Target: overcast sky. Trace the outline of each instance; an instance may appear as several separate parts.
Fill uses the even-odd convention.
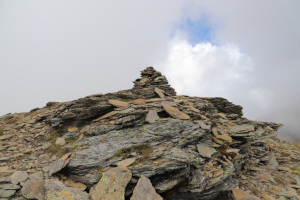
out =
[[[149,65],[164,73],[178,93],[194,96],[224,97],[235,103],[243,106],[245,116],[254,120],[276,121],[287,125],[279,134],[283,137],[300,141],[300,105],[300,64],[300,0],[260,0],[246,1],[234,0],[222,1],[188,0],[140,1],[136,0],[122,1],[71,0],[15,1],[0,0],[0,115],[17,112],[27,112],[36,107],[43,107],[48,101],[65,101],[72,100],[92,94],[112,92],[133,87],[132,81],[140,76],[140,71]]]

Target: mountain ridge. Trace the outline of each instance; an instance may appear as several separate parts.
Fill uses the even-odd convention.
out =
[[[299,199],[299,170],[300,144],[279,141],[276,137],[277,129],[283,125],[269,122],[254,121],[243,118],[242,107],[234,104],[223,98],[177,96],[175,91],[168,83],[166,77],[152,67],[148,67],[141,72],[141,78],[134,80],[134,88],[113,93],[91,95],[77,100],[59,103],[50,101],[44,108],[37,108],[27,113],[10,114],[0,117],[0,197],[4,199],[138,199],[148,195],[152,199],[279,199]]]

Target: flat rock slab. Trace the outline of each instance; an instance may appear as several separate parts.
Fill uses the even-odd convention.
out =
[[[135,162],[136,160],[136,158],[130,158],[123,160],[117,163],[117,166],[121,166],[125,167],[129,166]]]
[[[130,200],[163,200],[163,199],[160,195],[156,193],[155,189],[152,185],[150,180],[144,176],[142,176],[138,181],[138,182],[135,188],[134,189],[132,197],[131,196]]]
[[[33,199],[44,200],[45,198],[45,180],[27,180],[23,186],[23,188],[21,190],[22,195],[26,198],[29,199]]]
[[[221,139],[228,142],[232,142],[232,138],[230,136],[226,135],[217,135],[215,136],[219,139]]]
[[[115,167],[117,168],[112,168],[105,172],[104,172],[102,177],[91,194],[91,199],[94,200],[124,200],[125,198],[125,189],[127,185],[131,179],[132,175],[131,171],[125,167]]]
[[[160,89],[156,87],[155,90],[155,91],[159,96],[159,97],[163,99],[165,96],[163,93],[163,90]]]
[[[156,110],[149,110],[149,111],[146,117],[145,121],[149,123],[153,123],[158,120],[159,120],[159,117]]]
[[[17,171],[13,173],[11,177],[11,183],[16,185],[20,183],[20,182],[24,182],[28,177],[28,173],[24,171]]]
[[[0,141],[8,139],[13,137],[13,135],[2,135],[4,136],[0,136]]]
[[[126,108],[130,105],[126,102],[125,102],[117,100],[108,100],[109,103],[116,107],[122,108]]]
[[[232,188],[233,198],[235,200],[258,200],[260,199],[243,191],[239,189],[235,188],[233,190]]]
[[[21,188],[21,186],[12,184],[0,184],[0,189],[9,190],[17,190]]]
[[[81,183],[72,181],[73,180],[66,179],[68,180],[64,180],[64,184],[69,187],[74,187],[79,189],[80,190],[84,191],[87,187],[87,186]]]
[[[186,119],[186,120],[190,119],[190,116],[180,111],[178,108],[167,105],[162,105],[165,111],[171,116],[177,119]]]
[[[177,107],[177,103],[176,102],[168,101],[163,101],[162,100],[161,105],[169,105],[170,106]]]
[[[49,176],[53,176],[51,175],[58,172],[66,166],[70,160],[71,159],[68,159],[71,154],[72,153],[69,153],[65,155],[58,160],[52,163],[49,168]]]
[[[207,146],[206,145],[198,144],[197,147],[197,149],[199,153],[202,157],[211,158],[212,155],[217,152],[215,149]]]
[[[58,137],[56,140],[55,144],[57,145],[61,145],[62,146],[66,144],[65,138],[61,137]]]
[[[3,198],[7,198],[13,196],[16,192],[16,190],[8,190],[0,189],[0,197]]]
[[[229,133],[235,135],[233,134],[242,133],[248,133],[246,132],[254,131],[255,129],[253,125],[252,125],[242,124],[244,125],[240,125],[234,126],[229,129]]]
[[[66,185],[59,181],[55,180],[46,180],[45,183],[45,199],[50,200],[89,200],[89,194],[79,189],[71,187],[67,187]]]

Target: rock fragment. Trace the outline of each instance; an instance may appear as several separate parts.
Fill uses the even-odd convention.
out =
[[[156,87],[155,86],[155,91],[159,96],[162,100],[165,96],[166,95],[164,95],[162,90]]]
[[[233,190],[232,188],[233,198],[235,200],[258,200],[260,199],[243,191],[239,189],[235,188]]]
[[[197,147],[197,149],[199,153],[202,157],[211,158],[212,155],[217,152],[215,149],[207,146],[206,145],[198,144]]]
[[[16,173],[15,171],[11,177],[11,183],[16,185],[20,183],[20,182],[24,182],[28,177],[28,173],[24,171],[16,171]]]
[[[156,110],[149,110],[149,111],[146,117],[145,121],[149,123],[153,123],[158,120],[159,120],[159,117]]]
[[[71,187],[67,187],[66,185],[59,181],[55,180],[46,180],[45,183],[45,199],[50,200],[89,200],[89,196],[86,192],[82,191],[79,189]]]
[[[180,111],[178,108],[167,105],[162,105],[165,111],[171,116],[177,119],[183,119],[187,120],[190,119],[190,116]]]
[[[117,163],[117,166],[119,166],[122,167],[120,166],[125,167],[130,166],[132,164],[136,161],[136,158],[130,158],[123,160]]]
[[[131,178],[132,174],[126,167],[115,167],[117,168],[112,168],[105,172],[104,172],[102,177],[91,194],[91,199],[94,200],[124,200],[125,198],[125,189],[127,185]]]
[[[230,136],[226,135],[217,135],[215,136],[219,139],[221,139],[227,142],[232,142],[232,138]]]
[[[61,137],[58,137],[56,140],[55,144],[57,145],[61,145],[62,146],[66,144],[65,138]]]
[[[120,101],[118,100],[116,100],[110,99],[112,100],[108,100],[109,103],[116,107],[122,108],[126,108],[130,105],[126,102]]]
[[[3,198],[7,198],[13,196],[16,192],[16,190],[8,190],[0,189],[0,197]]]
[[[51,175],[58,172],[66,166],[70,160],[71,159],[68,159],[71,154],[72,153],[69,153],[65,155],[61,158],[56,161],[50,165],[49,170],[49,176],[53,176]]]
[[[160,195],[156,193],[155,189],[152,185],[150,180],[144,176],[142,176],[138,181],[138,182],[135,188],[134,189],[133,194],[130,199],[131,200],[141,200],[145,199],[148,200],[163,200],[163,199]]]
[[[246,133],[252,131],[256,130],[255,129],[253,125],[252,125],[242,124],[244,125],[239,125],[231,127],[229,131],[229,133],[234,134],[232,135],[239,133]]]
[[[45,198],[45,180],[27,180],[23,186],[23,188],[21,190],[22,195],[26,198],[29,199],[33,199],[44,200]]]

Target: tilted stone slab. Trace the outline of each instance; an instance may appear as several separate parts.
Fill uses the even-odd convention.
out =
[[[130,105],[126,102],[125,102],[117,100],[108,100],[109,103],[116,107],[122,108],[126,108]]]
[[[89,200],[89,196],[88,193],[85,192],[80,190],[81,189],[71,187],[67,187],[66,185],[59,181],[55,180],[46,180],[45,183],[45,199],[48,200]]]
[[[156,110],[150,110],[147,115],[145,121],[150,123],[154,123],[155,121],[159,120],[159,117]]]
[[[246,133],[252,131],[256,130],[254,129],[256,128],[252,125],[242,124],[244,125],[239,125],[231,127],[228,132],[228,133],[232,135],[240,133]]]
[[[206,145],[198,144],[197,147],[197,149],[199,153],[202,157],[211,158],[212,155],[217,152],[215,149],[207,146]]]
[[[155,91],[159,96],[159,97],[163,99],[165,96],[166,95],[164,95],[162,90],[156,87],[155,90]]]
[[[130,199],[131,200],[140,200],[144,199],[149,200],[163,200],[163,199],[160,195],[156,193],[155,189],[152,185],[150,180],[144,176],[142,176],[138,181],[138,182],[135,188],[134,189],[133,194]]]
[[[117,168],[112,168],[105,172],[104,172],[102,177],[90,195],[92,200],[124,200],[125,198],[125,189],[127,185],[131,179],[132,175],[131,171],[128,168],[124,167],[115,167]]]
[[[16,173],[15,171],[11,177],[11,183],[16,185],[17,184],[24,181],[28,178],[28,173],[24,171],[16,171]]]
[[[180,111],[178,108],[167,105],[162,105],[165,111],[171,116],[177,119],[186,119],[186,120],[190,119],[190,116]]]
[[[23,186],[23,188],[21,190],[22,195],[26,198],[29,199],[33,199],[44,200],[45,198],[45,180],[27,180]]]

